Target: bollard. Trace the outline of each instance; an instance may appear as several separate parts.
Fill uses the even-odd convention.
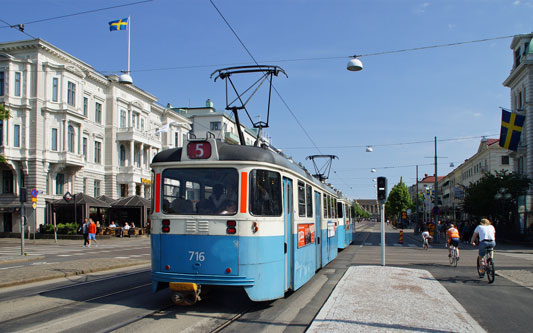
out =
[[[399,244],[403,244],[403,230],[400,230],[399,237]]]

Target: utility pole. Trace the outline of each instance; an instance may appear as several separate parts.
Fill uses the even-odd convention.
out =
[[[435,240],[438,240],[439,231],[438,228],[438,184],[437,163],[437,138],[436,135],[434,140],[435,151],[434,162],[435,180],[434,185],[435,187],[434,192],[435,196],[434,200],[435,200],[433,213],[434,213],[435,238]]]
[[[416,226],[415,228],[419,226],[419,198],[418,175],[418,165],[416,165],[416,193],[415,197],[416,203],[416,216],[415,218]]]

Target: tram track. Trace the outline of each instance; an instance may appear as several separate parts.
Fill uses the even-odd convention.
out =
[[[82,305],[87,303],[96,301],[128,292],[149,286],[151,283],[141,285],[120,290],[108,293],[94,297],[78,300],[52,307],[39,311],[6,320],[0,321],[0,331],[5,332],[12,331],[8,329],[4,329],[5,325],[10,326],[15,325],[15,327],[22,322],[32,322],[32,318],[36,318],[45,316],[48,314],[52,314],[60,312],[76,311],[76,307],[81,307]],[[42,327],[39,327],[34,330],[25,330],[25,332],[29,332],[38,331],[42,330]],[[65,289],[63,288],[57,288],[60,289]]]

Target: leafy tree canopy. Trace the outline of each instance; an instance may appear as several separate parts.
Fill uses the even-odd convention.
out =
[[[401,178],[399,183],[394,186],[391,190],[388,196],[385,210],[388,216],[398,216],[402,212],[413,207],[413,203],[411,198],[409,194],[408,188],[405,184]]]
[[[466,188],[463,206],[464,211],[469,214],[478,217],[488,217],[495,218],[502,213],[502,204],[516,202],[517,197],[525,194],[531,184],[531,180],[521,175],[514,173],[510,173],[505,170],[501,170],[494,173],[487,173],[478,181]],[[497,194],[501,193],[503,201],[499,200]]]

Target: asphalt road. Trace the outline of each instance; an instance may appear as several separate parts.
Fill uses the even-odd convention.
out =
[[[338,258],[317,273],[315,277],[300,289],[285,298],[270,302],[251,303],[242,290],[231,288],[213,291],[192,307],[179,307],[172,304],[168,290],[153,294],[151,290],[149,269],[148,265],[70,277],[0,289],[0,331],[48,331],[53,332],[67,330],[71,332],[145,331],[244,332],[254,331],[269,332],[304,332],[350,265],[381,265],[381,255],[379,223],[357,224],[357,236],[353,245],[339,253]],[[533,250],[516,246],[498,244],[495,261],[497,272],[496,281],[492,284],[478,277],[475,268],[476,249],[468,245],[462,245],[461,259],[458,268],[451,267],[448,262],[447,251],[443,245],[436,245],[426,251],[421,248],[420,240],[409,232],[404,233],[404,244],[398,244],[398,231],[388,228],[386,242],[386,265],[427,270],[446,288],[479,324],[489,332],[530,332],[529,313],[533,303]],[[23,264],[32,265],[41,261],[43,266],[52,262],[65,264],[86,258],[142,258],[149,259],[149,238],[102,241],[98,248],[83,249],[78,242],[34,246],[27,244],[29,253],[45,258]],[[0,243],[0,253],[17,253],[17,241],[7,242],[2,239]],[[9,270],[8,266],[1,264],[0,269]],[[430,313],[440,309],[427,309]]]

